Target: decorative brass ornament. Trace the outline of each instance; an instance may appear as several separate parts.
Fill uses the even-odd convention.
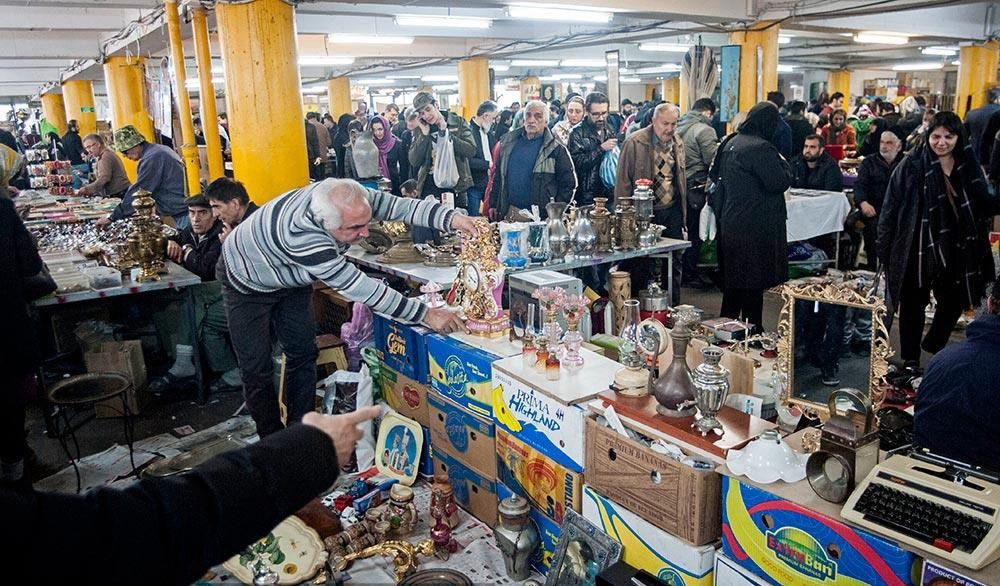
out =
[[[503,337],[509,334],[510,320],[502,308],[502,297],[505,267],[498,260],[498,234],[495,227],[481,230],[477,234],[464,240],[461,251],[458,256],[458,276],[447,296],[448,305],[458,306],[467,326],[472,334],[490,337]]]
[[[434,542],[430,539],[426,539],[415,545],[404,541],[392,540],[368,547],[360,551],[342,556],[335,556],[331,562],[332,569],[339,572],[345,571],[350,562],[359,559],[364,559],[378,555],[385,556],[392,556],[397,582],[402,580],[411,572],[416,570],[419,565],[418,556],[430,557],[434,555]]]
[[[166,274],[165,258],[167,247],[167,241],[163,234],[163,224],[155,214],[155,202],[150,192],[142,189],[137,189],[132,205],[136,212],[132,221],[134,228],[128,239],[127,249],[132,260],[139,264],[138,282],[158,281],[161,274]]]
[[[785,404],[796,404],[817,414],[824,422],[830,415],[826,404],[793,397],[795,348],[795,330],[794,309],[796,301],[803,300],[859,308],[871,311],[871,338],[868,397],[876,408],[884,399],[884,379],[888,371],[888,360],[893,354],[888,338],[888,332],[885,324],[886,308],[884,301],[877,293],[874,287],[861,286],[858,279],[850,279],[851,273],[836,277],[811,277],[790,281],[771,290],[782,296],[784,302],[779,314],[777,329],[778,337],[778,357],[774,364],[782,381],[780,397]]]

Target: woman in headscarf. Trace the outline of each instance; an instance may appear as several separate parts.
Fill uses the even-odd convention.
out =
[[[338,119],[332,142],[332,147],[336,153],[337,161],[337,176],[341,178],[349,177],[345,168],[345,149],[350,140],[349,125],[354,118],[353,114],[343,114]]]
[[[934,354],[946,345],[955,324],[965,309],[979,305],[987,284],[996,277],[988,238],[993,215],[1000,211],[999,198],[991,194],[959,117],[954,112],[938,112],[930,123],[923,143],[907,155],[892,175],[879,216],[877,251],[887,276],[886,299],[889,317],[899,308],[900,356],[908,370],[918,374],[921,349]],[[936,303],[933,320],[922,341],[926,310],[932,290]]]
[[[761,102],[753,107],[735,133],[726,138],[720,146],[709,174],[717,189],[709,198],[718,218],[717,242],[723,294],[721,315],[735,319],[741,318],[760,328],[762,321],[763,292],[767,289],[787,280],[786,208],[784,194],[791,184],[791,176],[788,164],[770,141],[779,122],[780,115],[776,106],[769,102]]]
[[[24,158],[16,151],[5,145],[0,145],[0,197],[8,197],[17,195],[18,190],[15,186],[11,185],[11,181],[20,173],[24,165]]]
[[[557,141],[567,147],[570,132],[584,119],[585,111],[584,99],[577,94],[566,101],[564,115],[563,119],[553,125],[552,131]]]
[[[846,122],[847,115],[845,111],[841,109],[837,109],[832,112],[830,118],[830,123],[823,127],[820,134],[824,139],[826,145],[843,145],[845,151],[852,151],[856,150],[857,141],[854,128]]]
[[[496,138],[498,142],[509,130],[510,132],[514,114],[509,110],[505,109],[500,112],[495,123],[491,129]]]
[[[866,143],[867,137],[872,136],[870,133],[872,124],[874,120],[871,114],[870,108],[865,104],[858,107],[856,114],[857,118],[851,118],[848,122],[855,132],[856,144],[860,149]]]
[[[375,116],[370,123],[372,138],[378,150],[379,156],[378,162],[380,171],[383,177],[391,179],[392,185],[392,193],[400,196],[400,159],[406,156],[402,151],[400,142],[391,132],[389,122],[382,116]]]

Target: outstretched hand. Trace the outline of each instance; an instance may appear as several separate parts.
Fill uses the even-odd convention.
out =
[[[480,234],[481,232],[489,229],[488,223],[481,217],[474,218],[463,214],[456,214],[452,220],[452,228],[456,230],[460,231],[469,236],[475,236]]]
[[[380,408],[376,406],[369,406],[341,415],[324,415],[314,412],[307,413],[302,420],[303,424],[313,426],[327,434],[333,442],[339,463],[348,462],[353,454],[357,441],[364,435],[358,425],[376,418],[380,413]]]

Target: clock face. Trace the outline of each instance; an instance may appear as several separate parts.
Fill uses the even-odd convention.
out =
[[[473,265],[466,265],[464,272],[464,282],[467,288],[473,291],[479,290],[481,283],[481,276],[477,267]]]

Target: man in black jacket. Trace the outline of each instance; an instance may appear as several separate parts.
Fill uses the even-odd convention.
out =
[[[791,130],[792,150],[793,153],[801,153],[804,146],[805,137],[815,132],[815,128],[804,116],[806,104],[801,101],[793,101],[787,105],[788,115],[785,120]]]
[[[610,104],[606,95],[599,92],[592,92],[586,97],[585,108],[588,116],[571,132],[568,147],[576,172],[578,184],[575,197],[578,206],[591,205],[595,197],[608,197],[610,204],[613,197],[613,187],[606,186],[600,177],[600,167],[606,153],[614,149],[617,144],[617,129],[613,129],[607,122]]]
[[[824,149],[825,145],[822,137],[813,133],[805,138],[802,152],[791,160],[793,178],[792,187],[806,189],[830,191],[842,191],[843,185],[843,177],[838,164]]]
[[[206,190],[205,194],[215,217],[222,222],[222,227],[218,237],[219,241],[224,241],[228,234],[234,229],[248,216],[258,209],[257,205],[251,201],[248,193],[241,182],[225,177],[220,177],[212,182]]]
[[[866,257],[869,270],[876,270],[878,263],[876,248],[878,217],[892,173],[902,159],[902,141],[898,135],[890,131],[884,131],[879,138],[879,154],[865,157],[858,170],[857,177],[853,190],[855,202],[859,209],[864,223],[863,237]]]
[[[545,205],[551,201],[569,202],[572,198],[576,183],[573,165],[566,148],[556,140],[554,135],[547,125],[550,110],[541,102],[533,99],[524,105],[524,126],[504,135],[501,140],[489,205],[492,217],[503,220],[515,208],[529,212],[532,206],[537,206],[540,218],[547,218]]]
[[[123,489],[100,487],[81,495],[0,490],[0,517],[5,521],[0,547],[20,562],[7,570],[5,581],[14,584],[37,582],[41,568],[46,582],[115,585],[150,584],[181,585],[194,583],[207,569],[235,555],[329,488],[338,476],[340,462],[348,462],[362,433],[359,428],[380,413],[377,407],[367,407],[345,415],[331,416],[308,413],[301,423],[279,431],[246,448],[220,455],[184,474],[161,478],[145,478]],[[61,563],[52,563],[53,552],[59,552]]]
[[[68,130],[61,139],[64,152],[72,165],[81,165],[85,164],[83,157],[85,153],[83,146],[81,137],[79,133],[77,120],[69,120],[68,126]]]
[[[498,111],[498,105],[490,99],[480,104],[475,115],[470,122],[470,126],[477,149],[476,153],[468,159],[474,185],[468,189],[468,210],[471,217],[480,215],[480,208],[488,181],[489,172],[492,162],[492,152],[498,138],[489,132]]]
[[[229,329],[220,284],[216,282],[215,273],[222,246],[220,238],[224,224],[213,216],[213,210],[207,197],[200,194],[187,199],[190,225],[168,240],[167,253],[169,258],[200,277],[203,282],[193,290],[195,317],[197,328],[198,350],[188,343],[191,339],[188,320],[183,317],[179,294],[172,304],[159,311],[156,316],[157,328],[165,342],[164,346],[175,351],[175,362],[166,375],[152,382],[149,389],[154,393],[159,394],[176,385],[189,382],[195,375],[192,353],[199,350],[206,358],[206,367],[218,377],[209,390],[215,392],[238,388],[242,384],[235,357],[227,334]]]

